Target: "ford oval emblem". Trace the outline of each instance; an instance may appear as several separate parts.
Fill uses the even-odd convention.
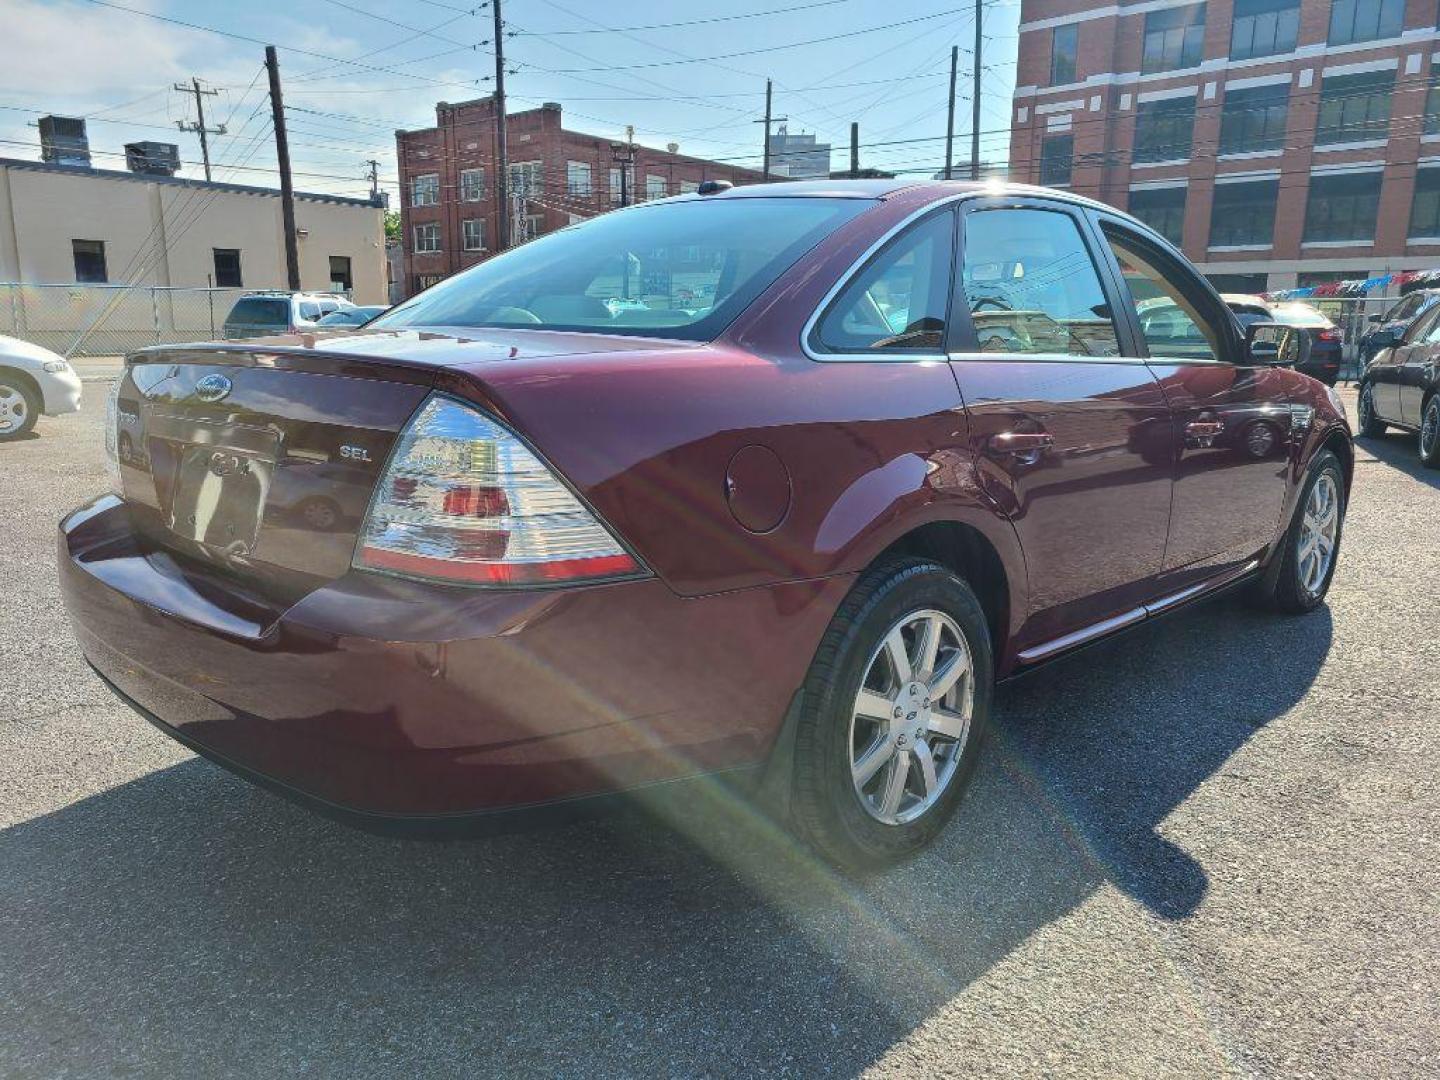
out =
[[[194,392],[197,399],[203,402],[209,403],[218,402],[227,396],[232,388],[231,380],[223,375],[212,373],[203,377],[196,383]]]

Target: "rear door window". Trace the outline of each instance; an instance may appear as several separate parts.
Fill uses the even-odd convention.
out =
[[[313,321],[318,319],[322,313],[320,305],[313,302],[302,302],[299,306],[300,314],[303,319]]]
[[[288,326],[289,301],[276,298],[246,297],[239,300],[232,309],[226,321],[233,325],[256,326]]]
[[[954,214],[944,210],[909,228],[892,242],[846,286],[818,323],[814,344],[828,353],[917,352],[939,353],[943,351],[951,285],[953,256]]]
[[[1159,250],[1126,235],[1106,224],[1104,232],[1116,259],[1150,357],[1188,360],[1212,360],[1227,359],[1224,333],[1216,322],[1220,315],[1212,310],[1215,306],[1177,263]]]
[[[979,351],[1088,357],[1111,357],[1119,355],[1118,335],[1100,277],[1075,218],[1061,210],[1007,207],[981,208],[964,214],[960,287],[969,310]]]

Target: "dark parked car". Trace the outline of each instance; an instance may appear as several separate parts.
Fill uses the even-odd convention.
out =
[[[1440,467],[1440,305],[1433,306],[1410,324],[1398,343],[1379,352],[1365,370],[1359,389],[1357,406],[1360,435],[1372,438],[1382,436],[1390,425],[1418,433],[1418,452],[1423,463],[1431,467]]]
[[[1343,341],[1341,332],[1329,318],[1312,306],[1298,302],[1270,303],[1259,297],[1240,294],[1225,294],[1224,300],[1244,329],[1261,320],[1301,329],[1308,339],[1308,358],[1297,365],[1297,369],[1333,387],[1338,379],[1341,366]]]
[[[318,321],[317,326],[324,329],[347,327],[352,328],[360,326],[388,310],[386,305],[367,305],[342,308],[325,315]]]
[[[1272,608],[1300,614],[1321,604],[1334,572],[1353,460],[1349,431],[1334,393],[1286,368],[1273,343],[1249,342],[1212,288],[1171,246],[1139,222],[1100,204],[1044,189],[893,180],[750,186],[647,203],[544,236],[438,284],[355,333],[149,349],[129,357],[115,399],[149,449],[116,463],[116,488],[65,518],[58,534],[64,598],[87,659],[129,703],[182,743],[312,806],[375,825],[448,822],[715,772],[752,777],[765,801],[831,858],[849,866],[881,866],[926,844],[956,807],[988,732],[994,682],[1241,583]],[[315,525],[275,495],[280,471],[324,475],[337,511]],[[1143,324],[1135,297],[1164,297],[1176,310]]]
[[[1370,315],[1369,320],[1372,325],[1360,339],[1359,348],[1362,367],[1370,362],[1381,349],[1387,348],[1399,342],[1413,322],[1440,302],[1440,289],[1422,289],[1409,293],[1384,312]]]

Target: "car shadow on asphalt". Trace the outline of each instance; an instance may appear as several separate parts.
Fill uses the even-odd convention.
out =
[[[201,1074],[311,1071],[344,1077],[398,1072],[575,1075],[860,1072],[1039,930],[1112,885],[1163,920],[1184,919],[1206,896],[1206,867],[1159,832],[1170,814],[1257,731],[1304,696],[1332,644],[1329,611],[1283,620],[1223,599],[1075,656],[1000,689],[994,738],[959,815],[928,853],[899,869],[858,881],[839,876],[723,787],[697,787],[687,796],[566,825],[480,840],[434,843],[372,837],[314,816],[194,759],[0,832],[0,1071]]]
[[[1427,467],[1419,459],[1417,447],[1417,436],[1412,432],[1391,430],[1381,436],[1366,438],[1358,441],[1356,446],[1372,455],[1377,460],[1433,488],[1440,489],[1440,469]],[[1370,464],[1363,455],[1358,455],[1357,468]]]

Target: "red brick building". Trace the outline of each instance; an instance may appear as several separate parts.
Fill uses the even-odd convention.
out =
[[[1257,292],[1440,264],[1440,90],[1430,90],[1440,72],[1436,0],[1150,0],[1103,4],[1090,0],[1023,0],[1011,146],[1011,175],[1015,180],[1062,186],[1128,210],[1172,238],[1221,288]]]
[[[727,180],[738,185],[760,179],[760,172],[637,145],[633,147],[634,163],[623,176],[612,140],[563,128],[560,104],[548,103],[539,108],[508,115],[507,128],[512,244],[623,205],[693,191],[703,179]],[[404,296],[496,253],[499,207],[495,171],[497,162],[494,97],[453,104],[438,102],[435,128],[396,132],[404,251]]]

